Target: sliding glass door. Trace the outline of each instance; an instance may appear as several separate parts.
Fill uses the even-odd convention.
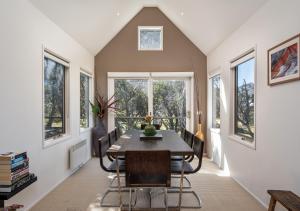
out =
[[[117,126],[125,131],[129,129],[139,129],[144,120],[145,115],[150,114],[154,116],[154,122],[161,125],[162,130],[172,129],[173,130],[179,131],[181,126],[192,130],[192,103],[192,93],[193,73],[127,73],[109,73],[108,78],[108,96],[115,94],[116,99],[118,99],[116,107],[119,109],[114,113],[110,112],[109,117],[109,122],[108,126],[110,130]]]

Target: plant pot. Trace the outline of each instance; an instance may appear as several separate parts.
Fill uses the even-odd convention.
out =
[[[96,125],[92,130],[92,155],[96,157],[99,157],[99,139],[107,134],[107,130],[104,123],[103,119],[96,118]]]
[[[144,135],[147,136],[155,136],[156,135],[156,131],[155,126],[149,124],[149,125],[146,126],[144,130]]]

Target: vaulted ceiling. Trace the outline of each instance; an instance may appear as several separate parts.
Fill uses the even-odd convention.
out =
[[[211,51],[243,23],[260,7],[268,0],[30,0],[37,8],[94,55],[95,55],[129,22],[143,7],[152,6],[158,7],[200,50],[206,54]]]

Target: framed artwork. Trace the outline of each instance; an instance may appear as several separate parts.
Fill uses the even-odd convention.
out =
[[[300,35],[297,35],[272,48],[268,50],[268,83],[270,86],[288,82],[298,80],[300,80],[299,61],[300,53],[299,55],[300,46],[299,48],[300,40]]]
[[[141,51],[162,51],[163,49],[163,27],[161,26],[139,26],[138,29],[138,50]]]

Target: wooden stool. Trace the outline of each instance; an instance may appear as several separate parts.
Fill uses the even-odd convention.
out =
[[[277,201],[284,206],[287,210],[292,211],[300,211],[300,197],[290,191],[276,190],[269,190],[267,191],[271,196],[271,197],[268,211],[273,211],[275,210],[275,206]]]

